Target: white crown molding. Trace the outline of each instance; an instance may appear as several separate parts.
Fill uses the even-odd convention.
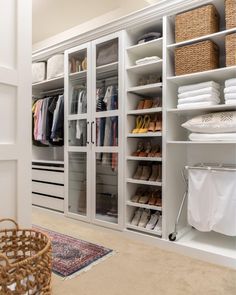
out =
[[[162,0],[162,1],[133,13],[127,15],[100,26],[95,29],[89,30],[83,33],[78,33],[80,26],[73,28],[51,38],[42,42],[43,46],[35,50],[33,50],[32,57],[34,61],[46,58],[49,56],[58,52],[62,52],[67,49],[90,41],[115,32],[123,29],[127,29],[137,25],[157,19],[168,15],[175,14],[181,11],[189,9],[193,7],[202,5],[212,1],[200,0]]]

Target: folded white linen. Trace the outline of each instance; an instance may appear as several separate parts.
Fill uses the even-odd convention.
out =
[[[213,106],[219,104],[214,101],[207,101],[207,102],[191,103],[181,104],[177,105],[177,109],[197,109],[202,107]]]
[[[191,97],[180,99],[178,100],[178,104],[191,103],[199,102],[214,101],[218,103],[220,103],[220,99],[219,96],[214,96],[210,94],[203,94],[205,95],[194,96],[196,97]]]
[[[226,93],[224,96],[225,100],[231,100],[236,99],[236,92],[234,93]]]
[[[236,78],[231,78],[233,79],[229,79],[225,81],[225,87],[227,87],[236,86]]]
[[[197,89],[199,90],[190,91],[178,94],[178,98],[180,99],[196,96],[206,94],[215,94],[220,95],[220,93],[216,88],[212,87],[205,87],[207,88]]]
[[[226,100],[225,103],[227,105],[235,105],[236,107],[236,99],[231,99],[233,100]]]
[[[220,89],[220,85],[217,83],[213,81],[207,81],[209,82],[205,82],[194,84],[184,86],[180,86],[178,89],[178,93],[182,93],[191,91],[198,90],[203,88],[212,87],[216,88],[218,90]]]
[[[155,62],[161,59],[159,58],[161,57],[155,56],[150,56],[152,57],[147,57],[140,59],[136,60],[136,65],[141,65]]]
[[[208,134],[196,133],[192,133],[189,135],[189,139],[192,141],[227,141],[236,141],[236,133],[222,133]]]
[[[232,86],[224,88],[224,93],[236,93],[236,86]]]

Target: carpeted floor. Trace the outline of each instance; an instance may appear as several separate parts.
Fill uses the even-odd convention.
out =
[[[99,264],[87,272],[74,279],[63,281],[60,277],[53,275],[53,295],[119,295],[236,295],[236,271],[229,269],[217,266],[183,256],[179,254],[162,250],[157,247],[127,238],[121,233],[89,225],[38,209],[33,209],[33,223],[37,225],[107,247],[117,251],[116,255]]]

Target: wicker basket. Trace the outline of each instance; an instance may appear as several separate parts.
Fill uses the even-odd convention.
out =
[[[226,29],[230,29],[236,27],[236,0],[225,0],[225,13],[226,25]]]
[[[20,230],[16,222],[10,219],[1,219],[0,222],[7,221],[13,222],[16,228],[12,229],[0,230],[0,295],[24,295],[28,294],[47,295],[51,295],[51,243],[48,236],[40,232],[30,229],[26,229]]]
[[[176,16],[175,21],[175,41],[180,42],[191,39],[214,33],[219,31],[219,15],[214,5],[210,4],[187,12],[182,13]]]
[[[175,74],[178,75],[188,74],[210,70],[214,69],[219,67],[219,50],[217,45],[211,41],[207,40],[208,41],[204,41],[190,45],[180,47],[175,49]]]
[[[226,66],[232,66],[236,65],[236,33],[228,35],[227,35],[225,40],[226,50]]]

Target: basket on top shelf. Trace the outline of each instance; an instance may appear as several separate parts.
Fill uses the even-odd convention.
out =
[[[188,74],[210,70],[215,69],[219,67],[219,49],[217,45],[213,42],[209,40],[207,40],[190,45],[179,47],[175,49],[175,75],[179,75]]]
[[[180,42],[200,37],[206,35],[214,33],[219,31],[219,19],[220,21],[219,15],[214,5],[210,4],[193,10],[182,13],[176,16],[175,21],[175,42]]]
[[[0,230],[0,294],[12,295],[15,294],[32,294],[51,295],[51,242],[49,238],[46,234],[30,229],[19,229],[18,225],[13,219],[0,219],[0,222],[12,222],[16,228],[12,229],[6,229]]]
[[[232,66],[236,65],[236,33],[228,35],[227,35],[225,39],[226,53],[226,66]]]
[[[226,29],[230,29],[236,27],[236,1],[234,0],[225,0],[225,15],[226,25]]]

